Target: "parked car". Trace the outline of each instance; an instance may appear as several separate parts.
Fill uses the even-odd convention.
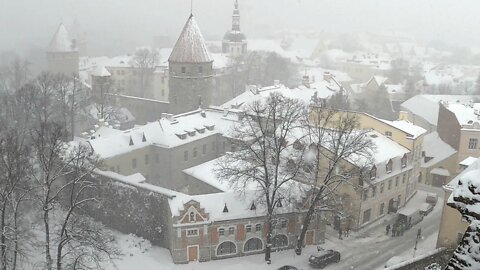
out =
[[[438,200],[438,195],[435,193],[428,193],[426,198],[426,202],[432,204],[434,206],[435,206]]]
[[[299,269],[295,267],[290,265],[287,265],[283,266],[277,269],[280,270],[297,270]]]
[[[333,263],[338,263],[340,260],[341,256],[339,252],[334,250],[323,250],[318,253],[314,254],[309,257],[309,264],[314,268],[323,268]]]
[[[433,209],[434,207],[435,206],[429,203],[422,203],[419,207],[420,213],[425,216],[428,215]]]

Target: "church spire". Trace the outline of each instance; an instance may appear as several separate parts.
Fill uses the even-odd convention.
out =
[[[238,0],[235,0],[234,9],[232,19],[232,31],[240,31],[240,15],[238,5]]]

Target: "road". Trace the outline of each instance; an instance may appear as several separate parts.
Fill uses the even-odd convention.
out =
[[[385,262],[392,257],[407,253],[411,258],[413,255],[415,242],[418,228],[421,228],[423,239],[419,240],[417,254],[418,255],[425,251],[433,249],[435,244],[438,232],[442,209],[443,201],[441,200],[442,196],[438,196],[440,198],[433,211],[428,215],[419,223],[414,226],[409,230],[405,232],[403,236],[393,238],[385,235],[385,226],[380,222],[353,235],[349,238],[339,240],[333,230],[327,231],[327,242],[326,247],[337,249],[342,253],[342,260],[337,264],[332,264],[324,269],[349,269],[362,270],[383,269]],[[419,190],[425,190],[429,192],[442,192],[438,190],[426,187],[420,187]],[[407,251],[411,251],[411,254]]]

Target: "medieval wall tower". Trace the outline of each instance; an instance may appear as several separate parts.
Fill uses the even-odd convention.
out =
[[[198,109],[200,107],[206,107],[211,104],[212,99],[213,79],[214,74],[213,69],[213,60],[208,51],[203,37],[192,13],[186,23],[175,45],[169,58],[169,94],[170,112],[176,114]]]
[[[59,73],[63,74],[67,76],[71,76],[74,74],[78,74],[79,68],[79,54],[77,45],[75,40],[71,39],[68,32],[66,28],[63,24],[60,24],[48,47],[46,54],[47,58],[47,68],[49,72],[55,73]]]

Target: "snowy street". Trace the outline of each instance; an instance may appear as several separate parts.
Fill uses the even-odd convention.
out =
[[[331,227],[327,228],[326,243],[321,246],[341,251],[342,260],[337,264],[330,265],[324,269],[362,269],[366,270],[383,269],[384,264],[393,256],[400,256],[406,259],[412,258],[415,241],[418,227],[422,229],[422,238],[418,243],[416,256],[435,249],[443,201],[439,195],[439,199],[433,211],[428,215],[421,222],[414,226],[403,235],[398,237],[386,236],[382,218],[359,232],[353,232],[350,237],[339,240],[338,235]],[[150,246],[140,241],[136,237],[120,235],[119,240],[126,255],[121,261],[117,261],[117,267],[121,270],[133,269],[133,267],[142,265],[141,269],[158,269],[162,270],[179,269],[196,269],[200,270],[207,269],[223,269],[228,266],[229,270],[244,269],[276,269],[284,265],[292,265],[300,269],[312,269],[308,264],[308,256],[316,251],[315,247],[311,246],[306,248],[301,256],[295,256],[293,250],[289,250],[273,253],[272,260],[272,265],[266,265],[261,254],[230,259],[180,265],[174,265],[167,249]],[[412,206],[422,200],[426,195],[424,191],[418,191],[416,195],[409,201],[408,205]],[[428,188],[428,192],[434,192],[435,190]],[[116,268],[106,268],[112,270]]]

